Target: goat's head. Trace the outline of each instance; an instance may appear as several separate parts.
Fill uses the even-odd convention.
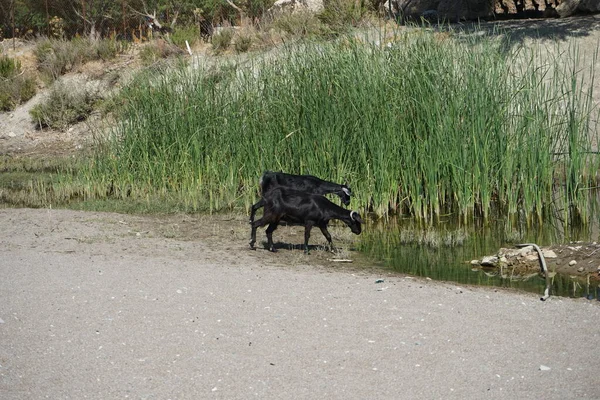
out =
[[[345,185],[342,185],[342,189],[339,193],[339,197],[341,198],[342,203],[347,207],[350,203],[350,198],[352,194],[352,193],[349,187]]]
[[[350,219],[349,223],[347,223],[353,233],[359,235],[362,231],[362,225],[361,225],[363,222],[361,218],[359,213],[356,211],[351,211],[350,214]]]

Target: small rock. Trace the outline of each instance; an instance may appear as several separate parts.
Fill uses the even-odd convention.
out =
[[[551,250],[546,250],[542,251],[542,253],[545,258],[557,258],[557,256],[555,252]]]
[[[569,266],[573,266],[577,264],[577,261],[576,260],[572,260],[569,262]]]
[[[384,279],[377,279],[375,282],[376,284],[381,283],[385,282],[384,281]]]
[[[501,256],[503,257],[500,257],[499,261],[503,263],[508,263],[508,261],[506,257],[505,256]]]
[[[584,271],[584,267],[580,267],[576,270],[579,272],[583,272]]]
[[[481,265],[494,266],[495,266],[498,261],[498,257],[494,256],[484,256],[481,261]]]
[[[517,252],[521,255],[526,255],[527,253],[534,252],[534,250],[533,246],[525,246],[527,247],[523,247]]]
[[[540,365],[539,370],[542,371],[547,371],[551,370],[551,368],[547,366],[543,365]]]
[[[11,131],[11,132],[8,133],[8,136],[12,138],[16,137],[16,134],[15,133]]]
[[[480,260],[471,260],[470,264],[473,265],[478,265],[480,264]],[[600,271],[600,266],[599,269]]]
[[[524,257],[526,261],[537,261],[539,257],[538,256],[537,254],[529,254]]]

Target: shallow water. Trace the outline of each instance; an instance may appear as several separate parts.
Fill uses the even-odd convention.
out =
[[[510,248],[519,243],[535,243],[541,246],[545,246],[579,240],[588,241],[596,240],[594,227],[581,227],[565,232],[556,224],[547,223],[540,226],[513,223],[506,220],[497,220],[485,226],[480,226],[476,223],[462,226],[455,222],[447,221],[425,226],[412,219],[398,219],[369,227],[361,236],[358,248],[372,259],[380,261],[384,266],[400,273],[463,284],[512,288],[542,294],[545,288],[545,279],[539,272],[525,276],[518,276],[512,270],[484,269],[471,265],[470,261],[488,255],[495,255],[501,247]],[[556,274],[552,279],[551,296],[584,297],[591,299],[600,299],[600,289],[596,283],[589,284],[585,279]]]

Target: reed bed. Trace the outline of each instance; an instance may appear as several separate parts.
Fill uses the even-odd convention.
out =
[[[352,208],[371,211],[380,217],[402,212],[427,221],[452,213],[465,218],[518,213],[540,218],[549,207],[559,204],[565,210],[586,215],[589,188],[595,185],[598,162],[591,118],[594,111],[589,92],[582,89],[581,56],[573,47],[553,57],[541,57],[542,50],[513,49],[509,51],[493,39],[422,31],[381,35],[379,40],[348,38],[333,42],[285,46],[269,57],[237,63],[188,66],[144,73],[122,92],[117,125],[109,134],[110,138],[85,168],[62,179],[63,191],[74,190],[83,198],[159,199],[177,197],[178,209],[212,211],[248,207],[257,199],[257,181],[264,169],[313,174],[329,180],[348,183],[356,195]]]

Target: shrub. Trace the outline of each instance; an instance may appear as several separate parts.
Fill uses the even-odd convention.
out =
[[[186,41],[188,41],[189,45],[192,46],[199,41],[200,37],[200,31],[198,26],[193,25],[184,26],[178,27],[170,34],[170,38],[173,44],[183,49],[186,49]]]
[[[213,50],[218,53],[222,52],[228,49],[231,43],[234,34],[233,30],[229,28],[225,28],[218,31],[213,34],[211,41]]]
[[[103,39],[95,42],[95,53],[97,54],[97,58],[101,59],[105,61],[110,60],[114,58],[119,54],[126,52],[129,48],[129,42],[113,39]]]
[[[22,71],[20,62],[3,55],[0,59],[0,111],[8,111],[12,110],[19,104],[28,100],[35,95],[36,89],[36,84],[35,79]]]
[[[82,64],[89,61],[97,59],[108,60],[127,49],[127,45],[123,42],[112,39],[91,40],[83,38],[76,38],[70,41],[62,39],[55,39],[43,38],[37,44],[34,53],[38,62],[38,68],[47,79],[54,81],[60,76],[72,70]]]
[[[318,18],[331,29],[332,33],[337,34],[347,32],[352,27],[359,23],[366,11],[366,9],[358,3],[358,6],[354,0],[326,0],[324,3],[324,10],[319,14]]]
[[[253,40],[251,35],[247,34],[240,34],[235,38],[234,47],[237,53],[245,53],[251,48]]]
[[[291,36],[324,36],[330,33],[330,31],[326,25],[318,19],[316,15],[310,12],[296,12],[294,13],[285,13],[275,17],[272,23],[275,28]]]
[[[152,64],[161,59],[164,59],[172,56],[177,55],[183,54],[183,50],[175,45],[169,43],[162,39],[158,39],[154,41],[147,44],[141,49],[139,54],[143,64],[148,65]]]
[[[84,120],[90,115],[93,110],[94,104],[98,98],[97,94],[87,89],[79,89],[74,85],[55,84],[52,88],[47,98],[42,102],[38,104],[30,110],[30,114],[34,122],[38,128],[50,127],[56,129],[63,130],[75,122]]]
[[[6,78],[4,79],[10,78],[18,74],[21,69],[20,61],[10,58],[6,56],[2,56],[0,59],[0,78]]]

